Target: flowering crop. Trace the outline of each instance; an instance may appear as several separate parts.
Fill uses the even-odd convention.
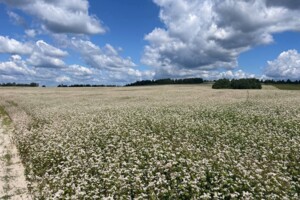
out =
[[[265,90],[254,91],[224,90],[213,90],[205,86],[162,86],[158,87],[102,88],[28,89],[0,89],[0,101],[6,108],[16,125],[15,140],[24,163],[31,190],[36,199],[207,199],[300,199],[300,93],[295,91]]]

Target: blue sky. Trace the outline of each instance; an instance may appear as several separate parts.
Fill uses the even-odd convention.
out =
[[[83,83],[102,84],[116,84],[121,85],[138,80],[148,79],[201,77],[206,79],[254,77],[268,79],[300,79],[300,2],[296,0],[281,1],[277,0],[238,0],[234,2],[227,0],[103,0],[96,1],[76,0],[0,0],[0,68],[0,82],[35,82],[48,85]]]

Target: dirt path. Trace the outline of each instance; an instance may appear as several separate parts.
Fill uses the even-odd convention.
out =
[[[28,193],[27,189],[27,185],[24,174],[24,168],[21,163],[20,159],[19,159],[17,150],[11,139],[12,132],[11,125],[5,122],[4,116],[0,116],[0,199],[19,200],[31,199]]]

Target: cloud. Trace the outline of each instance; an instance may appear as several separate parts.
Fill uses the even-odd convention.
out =
[[[26,28],[25,33],[28,37],[34,38],[37,34],[37,32],[33,29],[27,29]]]
[[[26,43],[22,43],[14,39],[9,39],[11,38],[7,37],[0,36],[0,53],[11,54],[21,55],[25,55],[29,57],[26,61],[26,64],[32,66],[36,67],[51,68],[61,68],[65,67],[65,62],[61,59],[69,54],[67,52],[50,45],[42,40],[37,41],[35,44]]]
[[[254,78],[255,76],[254,74],[250,74],[245,72],[242,70],[229,70],[225,71],[211,70],[196,69],[182,68],[177,68],[170,66],[168,67],[164,67],[152,74],[152,78],[156,79],[160,79],[168,77],[181,79],[179,78],[190,78],[199,77],[203,78],[207,80],[216,80],[222,78],[234,79],[247,78]]]
[[[11,56],[8,61],[2,62],[0,62],[0,72],[1,80],[4,82],[11,81],[24,83],[23,82],[41,81],[43,82],[48,80],[52,80],[52,81],[57,77],[59,76],[60,71],[56,70],[55,71],[50,68],[36,68],[36,65],[31,65],[32,63],[28,61],[28,60],[33,58],[35,54],[36,56],[40,52],[37,52],[37,48],[33,45],[31,45],[32,49],[30,55],[25,55],[25,57],[29,57],[29,59],[23,58],[21,56],[17,54],[11,55]],[[34,64],[42,65],[40,64],[46,62],[41,59],[35,63]],[[40,53],[40,56],[41,57],[43,57],[43,53]],[[18,40],[17,43],[19,43]]]
[[[0,77],[3,82],[11,81],[20,82],[38,82],[47,83],[52,85],[56,83],[81,83],[85,82],[87,83],[91,83],[91,80],[96,78],[97,74],[92,70],[88,68],[82,66],[76,65],[65,66],[64,68],[44,68],[40,67],[38,68],[33,66],[28,62],[18,55],[12,55],[9,61],[0,63]]]
[[[31,45],[22,43],[14,39],[12,39],[8,37],[0,36],[0,53],[17,54],[29,54],[32,52],[32,48]]]
[[[10,18],[14,23],[23,27],[27,27],[27,24],[25,20],[21,16],[14,12],[10,11],[7,12],[7,13]]]
[[[218,78],[236,79],[247,78],[254,78],[256,77],[255,74],[251,74],[247,73],[242,70],[238,70],[236,71],[228,70],[230,71],[222,72],[220,73]]]
[[[33,81],[51,84],[65,82],[71,83],[72,80],[75,83],[79,83],[86,82],[90,83],[90,81],[95,79],[99,74],[97,70],[78,65],[67,65],[63,60],[69,53],[65,51],[53,46],[42,40],[39,40],[33,44],[24,44],[16,40],[10,39],[5,37],[1,37],[4,44],[8,43],[11,45],[1,45],[2,52],[9,53],[20,53],[24,54],[23,58],[17,54],[13,54],[8,61],[0,62],[0,76],[2,81],[9,81],[24,82]],[[25,49],[29,46],[30,52],[27,54],[13,50],[21,47]],[[110,53],[114,54],[111,48]]]
[[[78,65],[71,65],[66,68],[63,70],[72,76],[81,77],[87,78],[94,74],[93,70],[90,69],[86,67]]]
[[[9,43],[9,45],[1,45],[2,52],[9,53],[14,53],[17,55],[12,55],[9,61],[0,63],[1,64],[0,73],[1,76],[14,77],[23,76],[23,80],[40,81],[66,83],[83,83],[106,84],[123,84],[137,80],[141,80],[145,78],[152,78],[154,74],[150,71],[141,71],[135,68],[137,65],[129,58],[123,58],[120,54],[120,49],[107,44],[103,47],[100,47],[88,40],[73,38],[74,39],[65,38],[65,44],[67,48],[71,48],[75,51],[78,51],[88,67],[75,64],[68,65],[64,62],[64,58],[69,55],[68,52],[53,46],[42,40],[38,40],[33,44],[24,44],[16,40],[5,37],[1,37],[3,44]],[[24,49],[30,49],[25,52],[16,50],[22,47]],[[23,58],[15,53],[25,54],[25,58]]]
[[[147,79],[152,79],[154,75],[154,71],[143,71],[136,69],[137,65],[132,61],[130,57],[125,58],[120,55],[121,48],[116,48],[109,44],[107,44],[103,47],[100,47],[89,40],[86,40],[78,38],[72,38],[70,42],[67,44],[68,39],[65,38],[60,42],[72,48],[76,51],[78,51],[85,62],[89,67],[93,69],[93,74],[97,73],[98,77],[95,79],[101,80],[102,83],[107,84],[123,84],[131,82],[138,80]]]
[[[153,0],[160,8],[160,19],[165,24],[165,28],[156,28],[144,37],[150,44],[145,46],[143,55],[141,62],[146,65],[155,67],[156,74],[163,74],[167,71],[172,71],[179,70],[179,74],[189,74],[215,70],[231,70],[239,66],[237,60],[240,54],[258,45],[272,44],[273,40],[272,34],[287,31],[300,31],[300,13],[296,1],[276,1],[254,0],[239,0],[235,1],[229,0],[179,0],[175,1],[171,0]]]
[[[289,9],[299,9],[300,7],[300,2],[296,0],[283,0],[285,1],[279,0],[266,0],[267,6],[274,6],[281,7],[285,7]]]
[[[66,76],[61,76],[59,77],[58,77],[54,80],[58,83],[64,83],[72,81],[71,80],[71,78]]]
[[[24,44],[16,40],[5,37],[2,37],[3,43],[8,43],[11,45],[1,46],[2,52],[9,53],[21,53],[25,55],[24,58],[16,54],[11,56],[9,61],[1,63],[0,74],[1,76],[14,77],[23,76],[23,80],[38,81],[50,83],[58,82],[61,83],[82,83],[105,84],[124,84],[126,83],[144,79],[151,79],[154,74],[152,71],[141,71],[135,68],[137,65],[129,58],[123,58],[120,54],[120,48],[115,48],[111,45],[107,43],[104,47],[100,47],[88,40],[86,40],[75,38],[71,39],[66,36],[64,43],[66,48],[71,48],[79,53],[87,66],[85,66],[74,64],[69,65],[64,62],[64,58],[69,55],[68,52],[54,46],[42,40],[38,40],[33,45],[32,43]],[[29,49],[28,53],[15,51],[18,48]]]
[[[42,40],[38,40],[40,41],[37,41],[33,50],[33,52],[27,60],[27,63],[35,67],[48,68],[61,68],[65,67],[65,63],[64,62],[61,58],[62,58],[68,55],[68,53],[67,52],[52,46]]]
[[[74,49],[78,50],[87,64],[94,68],[105,70],[110,70],[110,71],[122,69],[123,68],[134,67],[137,65],[129,58],[122,58],[119,54],[119,53],[115,48],[108,44],[107,44],[102,48],[101,48],[90,41],[89,40],[85,40],[74,38],[73,38],[71,42],[71,47],[72,45]]]
[[[64,33],[87,34],[100,34],[105,32],[105,29],[97,17],[88,13],[89,4],[87,0],[51,0],[53,1],[45,0],[26,0],[22,1],[16,0],[0,0],[0,2],[5,3],[11,7],[21,9],[21,10],[38,18],[49,31],[56,33]]]
[[[14,81],[18,80],[16,77],[8,75],[2,75],[0,74],[1,79],[0,77],[0,79],[2,83],[5,83]]]
[[[64,57],[68,55],[68,53],[67,52],[57,48],[51,45],[50,45],[42,40],[40,40],[36,42],[36,46],[38,50],[39,51],[45,55],[45,56],[56,57]]]
[[[0,63],[0,75],[5,75],[9,77],[12,77],[12,75],[17,76],[32,76],[36,74],[35,71],[27,67],[26,63],[22,60],[21,56],[17,55],[12,55],[9,61]]]
[[[265,75],[270,78],[279,79],[295,79],[299,80],[300,78],[300,54],[296,51],[298,50],[289,50],[281,53],[278,57],[278,58],[272,61],[268,61],[268,64],[265,70]]]

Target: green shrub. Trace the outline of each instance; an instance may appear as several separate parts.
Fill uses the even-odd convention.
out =
[[[259,80],[254,78],[248,78],[246,79],[234,79],[230,81],[229,79],[220,79],[213,84],[212,88],[215,89],[260,89],[262,88],[261,84]]]
[[[215,89],[231,89],[231,83],[229,79],[221,79],[217,80],[213,85],[212,88]]]
[[[262,88],[261,84],[259,80],[254,78],[250,78],[246,79],[233,79],[231,82],[231,87],[234,89],[260,89]]]

